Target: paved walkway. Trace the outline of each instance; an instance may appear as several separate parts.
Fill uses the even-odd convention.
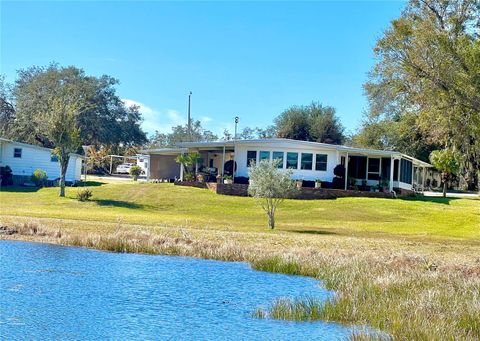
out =
[[[470,199],[480,198],[480,195],[475,193],[463,193],[451,192],[447,192],[447,197],[456,198],[472,198]],[[426,191],[424,193],[425,196],[434,197],[440,197],[443,195],[442,192],[438,192]]]

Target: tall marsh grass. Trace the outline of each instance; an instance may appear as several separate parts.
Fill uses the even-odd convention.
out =
[[[255,234],[248,232],[212,231],[181,228],[158,229],[124,225],[120,222],[109,232],[97,232],[93,229],[63,229],[56,225],[41,224],[33,220],[0,225],[0,238],[42,241],[94,248],[107,251],[190,256],[229,261],[248,261],[255,270],[316,277],[326,288],[336,291],[335,297],[323,304],[312,298],[278,299],[265,309],[257,309],[253,315],[262,318],[314,321],[318,319],[356,325],[367,325],[387,333],[397,340],[480,340],[480,260],[460,255],[441,261],[413,253],[394,249],[381,249],[377,246],[371,248],[369,240],[358,246],[361,240],[324,242],[321,248],[315,247],[310,241],[287,245],[282,244],[289,235]],[[358,333],[351,337],[355,340],[376,339],[375,335]]]

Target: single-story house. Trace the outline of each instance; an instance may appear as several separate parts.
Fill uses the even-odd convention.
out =
[[[183,180],[184,172],[182,166],[175,162],[175,158],[181,154],[194,152],[199,153],[201,158],[195,169],[223,176],[227,175],[248,178],[250,163],[262,160],[280,160],[279,169],[293,169],[292,178],[313,181],[332,182],[335,176],[334,171],[335,167],[340,164],[345,167],[347,177],[344,177],[344,189],[347,189],[349,178],[358,185],[365,184],[369,186],[378,185],[380,180],[388,181],[389,189],[418,190],[423,189],[427,175],[427,170],[433,166],[428,163],[399,152],[358,148],[345,146],[278,138],[270,139],[236,140],[209,142],[188,142],[180,143],[174,148],[150,149],[141,152],[150,156],[150,161],[147,174],[148,179],[168,179]]]
[[[57,156],[53,154],[53,150],[51,149],[10,140],[4,138],[0,138],[0,167],[8,166],[11,168],[15,183],[22,183],[29,180],[33,172],[37,169],[41,169],[45,171],[49,180],[60,179],[60,168]],[[67,182],[75,183],[81,179],[82,164],[83,156],[71,153],[69,163],[67,168],[66,179]]]

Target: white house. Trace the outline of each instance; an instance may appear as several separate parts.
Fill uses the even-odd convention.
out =
[[[252,161],[257,162],[261,160],[280,160],[279,169],[293,169],[293,178],[314,181],[332,182],[334,177],[334,168],[340,164],[344,165],[349,178],[355,179],[357,185],[365,183],[370,186],[378,184],[381,179],[388,181],[390,190],[395,188],[407,190],[422,188],[426,177],[426,170],[432,166],[430,164],[399,152],[356,148],[345,146],[277,138],[272,139],[244,140],[209,142],[196,142],[180,143],[174,148],[144,150],[143,153],[150,155],[149,178],[158,179],[183,179],[182,167],[174,161],[177,155],[184,153],[197,152],[202,157],[196,168],[202,169],[222,175],[228,174],[237,177],[248,177],[249,167]],[[344,177],[344,188],[347,189],[347,177]]]
[[[52,153],[52,149],[42,147],[18,142],[2,138],[0,138],[0,167],[9,166],[12,170],[14,177],[30,177],[36,169],[41,169],[45,171],[49,180],[54,180],[60,178],[60,169],[57,157]],[[69,163],[67,168],[66,179],[67,182],[77,182],[81,179],[82,162],[83,156],[71,153]]]

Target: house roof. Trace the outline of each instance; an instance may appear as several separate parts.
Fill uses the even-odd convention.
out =
[[[235,140],[222,141],[182,142],[177,144],[175,148],[148,149],[140,151],[143,153],[152,154],[181,153],[188,151],[188,148],[227,148],[234,148],[235,145],[255,145],[278,144],[285,144],[295,146],[304,146],[308,147],[328,149],[345,152],[363,155],[371,155],[389,157],[402,157],[411,160],[416,164],[425,167],[433,167],[431,164],[402,153],[396,151],[380,150],[364,148],[359,148],[341,145],[336,145],[316,142],[279,138],[273,138],[269,139]]]
[[[37,149],[52,152],[53,150],[54,149],[39,146],[25,143],[12,140],[0,137],[0,143],[3,142],[14,144],[20,146]],[[74,156],[83,158],[83,156],[79,154],[75,153],[70,153],[71,156]]]

